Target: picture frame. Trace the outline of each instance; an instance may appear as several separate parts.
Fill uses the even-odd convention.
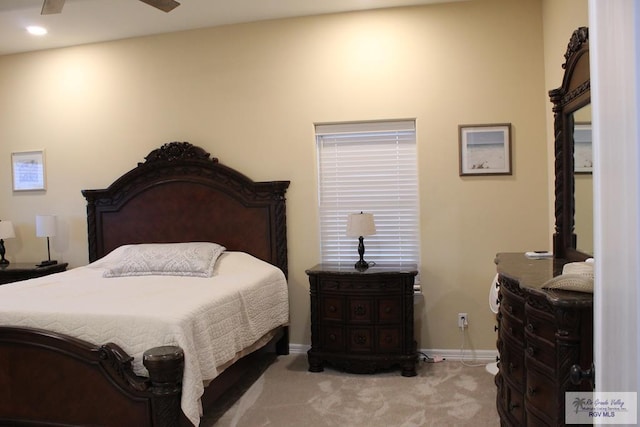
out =
[[[459,125],[459,176],[486,175],[512,175],[511,142],[511,123],[506,123],[493,124]]]
[[[46,190],[45,161],[45,155],[44,150],[30,150],[32,151],[14,152],[11,155],[12,171],[13,191],[39,191]]]
[[[592,174],[593,170],[592,132],[592,127],[590,122],[576,122],[574,125],[574,173],[579,174]]]

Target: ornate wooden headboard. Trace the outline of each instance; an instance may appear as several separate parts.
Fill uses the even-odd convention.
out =
[[[246,252],[275,265],[287,273],[287,250],[285,194],[290,181],[254,182],[242,173],[221,164],[206,151],[187,142],[170,142],[148,154],[142,163],[116,180],[106,189],[81,191],[87,201],[89,260],[93,262],[119,246],[126,244],[207,241],[218,243],[230,250]]]

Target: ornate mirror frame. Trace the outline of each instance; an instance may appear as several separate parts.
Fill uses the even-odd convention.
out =
[[[555,145],[555,230],[553,238],[553,245],[554,257],[574,261],[582,261],[592,255],[580,252],[576,248],[577,238],[574,230],[575,222],[575,208],[574,149],[574,140],[573,136],[574,122],[573,113],[590,103],[589,37],[587,27],[579,27],[572,35],[565,54],[565,62],[562,66],[565,70],[562,86],[549,92],[550,99],[553,104]]]

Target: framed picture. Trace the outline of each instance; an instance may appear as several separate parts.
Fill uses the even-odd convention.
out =
[[[575,123],[574,128],[574,173],[593,173],[592,133],[591,123],[586,123]]]
[[[511,123],[501,124],[459,125],[460,176],[473,175],[511,175]]]
[[[23,191],[46,190],[45,171],[45,161],[44,150],[36,150],[32,151],[16,152],[12,153],[12,169],[13,191]]]

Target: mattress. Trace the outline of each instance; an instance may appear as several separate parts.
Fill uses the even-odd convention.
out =
[[[178,345],[185,352],[185,366],[183,379],[182,410],[193,424],[198,426],[202,410],[200,400],[205,384],[220,373],[219,366],[224,366],[274,328],[289,323],[289,309],[287,283],[281,270],[248,254],[239,252],[225,252],[217,259],[212,278],[166,276],[102,277],[109,264],[108,256],[91,264],[61,273],[0,286],[0,325],[39,328],[69,335],[99,345],[113,341],[134,358],[133,369],[138,375],[148,375],[142,363],[142,354],[150,348],[163,345]]]

